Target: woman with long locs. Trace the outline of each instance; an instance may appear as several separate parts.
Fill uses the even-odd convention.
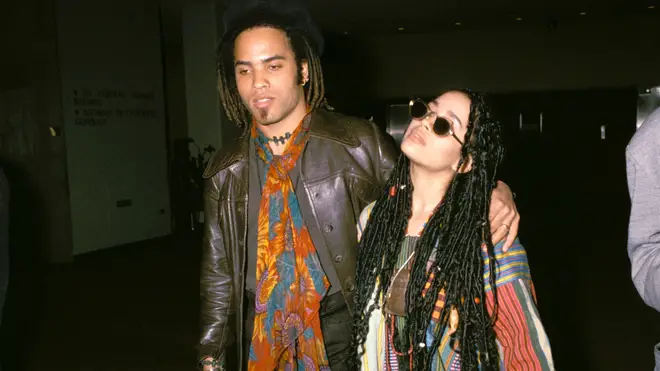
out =
[[[536,300],[525,250],[518,241],[504,253],[501,243],[493,247],[489,225],[490,195],[495,185],[496,173],[503,154],[499,125],[492,117],[482,95],[468,90],[452,90],[441,95],[427,104],[419,100],[411,101],[410,110],[412,118],[401,143],[402,154],[382,195],[362,212],[358,226],[360,241],[354,313],[353,344],[356,356],[349,361],[355,369],[368,370],[554,370],[550,346],[535,304]]]

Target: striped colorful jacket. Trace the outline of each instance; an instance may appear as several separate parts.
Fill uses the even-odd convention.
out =
[[[498,310],[495,327],[501,362],[501,370],[554,370],[554,366],[549,341],[542,324],[536,305],[536,297],[525,250],[517,239],[514,244],[506,253],[502,251],[502,243],[495,246],[497,296],[498,300]],[[365,346],[365,353],[362,359],[362,371],[380,371],[386,369],[386,357],[396,361],[387,350],[385,326],[385,318],[380,310],[374,310],[369,319],[369,332]],[[439,345],[432,370],[460,370],[460,358],[455,349],[450,343],[450,336],[446,334]],[[494,300],[489,278],[490,273],[488,256],[484,253],[484,281],[488,308],[492,311]],[[365,208],[358,221],[358,238],[360,238],[369,218],[373,203]],[[430,330],[427,334],[427,346],[433,339]],[[442,308],[442,294],[435,308]],[[391,362],[389,370],[397,370],[396,363],[393,368]],[[430,328],[436,322],[431,319]]]

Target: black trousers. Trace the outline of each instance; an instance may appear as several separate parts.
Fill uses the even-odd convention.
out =
[[[346,361],[350,357],[351,353],[350,344],[352,332],[352,318],[341,291],[325,297],[321,302],[320,311],[321,327],[327,354],[329,359],[330,367],[332,371],[347,371]],[[247,370],[247,360],[249,352],[253,330],[255,305],[254,300],[254,294],[250,292],[246,292],[244,315],[245,320],[244,327],[243,352],[245,356],[243,361],[242,370]]]

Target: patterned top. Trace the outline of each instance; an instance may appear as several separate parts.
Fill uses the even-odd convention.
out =
[[[542,324],[535,304],[536,300],[525,250],[517,239],[514,244],[505,254],[502,250],[502,242],[495,246],[495,258],[497,263],[496,280],[499,309],[494,327],[501,360],[501,370],[554,370],[549,341]],[[365,353],[362,359],[362,371],[376,371],[387,370],[387,358],[389,358],[390,370],[396,370],[396,356],[392,356],[392,351],[386,341],[386,318],[380,310],[374,310],[369,319],[369,330],[365,344]],[[450,336],[445,333],[434,359],[432,370],[445,370],[456,371],[460,370],[460,357],[450,343]],[[486,291],[487,307],[492,310],[494,301],[489,278],[490,273],[488,256],[484,252],[484,283]],[[357,228],[360,239],[374,204],[374,202],[365,208],[360,217]],[[412,250],[417,239],[409,236],[402,243],[402,250]],[[401,251],[398,263],[403,262],[410,252]],[[430,330],[427,334],[427,346],[433,341]],[[436,311],[443,306],[440,301],[436,306]]]

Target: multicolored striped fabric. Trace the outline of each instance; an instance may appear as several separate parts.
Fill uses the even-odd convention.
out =
[[[502,251],[502,242],[495,247],[496,271],[496,281],[498,300],[498,315],[494,326],[501,359],[501,370],[555,370],[548,338],[543,327],[535,304],[536,300],[525,250],[517,240],[506,253]],[[375,310],[369,319],[369,331],[365,345],[366,351],[362,359],[362,371],[398,370],[397,360],[387,339],[386,332],[386,318],[382,312]],[[451,343],[449,334],[445,334],[435,355],[432,370],[460,371],[460,357],[454,344]],[[486,290],[487,309],[492,312],[494,304],[494,299],[489,277],[489,258],[484,252],[484,283]],[[402,243],[402,249],[398,262],[406,261],[405,257],[412,253],[417,237],[407,236]],[[439,299],[427,333],[427,347],[433,340],[433,326],[437,325],[438,310],[444,305],[443,295],[439,293]],[[361,214],[357,228],[359,238],[365,227],[374,204],[372,202]],[[397,318],[395,322],[399,325],[405,318]]]
[[[257,285],[254,327],[247,368],[252,371],[273,370],[330,370],[322,334],[319,313],[320,303],[329,288],[329,282],[323,270],[315,248],[303,219],[289,174],[303,150],[309,135],[309,120],[304,120],[293,133],[282,156],[274,156],[265,137],[257,128],[256,124],[252,124],[252,138],[259,156],[267,166],[258,219],[257,260],[256,273]]]

